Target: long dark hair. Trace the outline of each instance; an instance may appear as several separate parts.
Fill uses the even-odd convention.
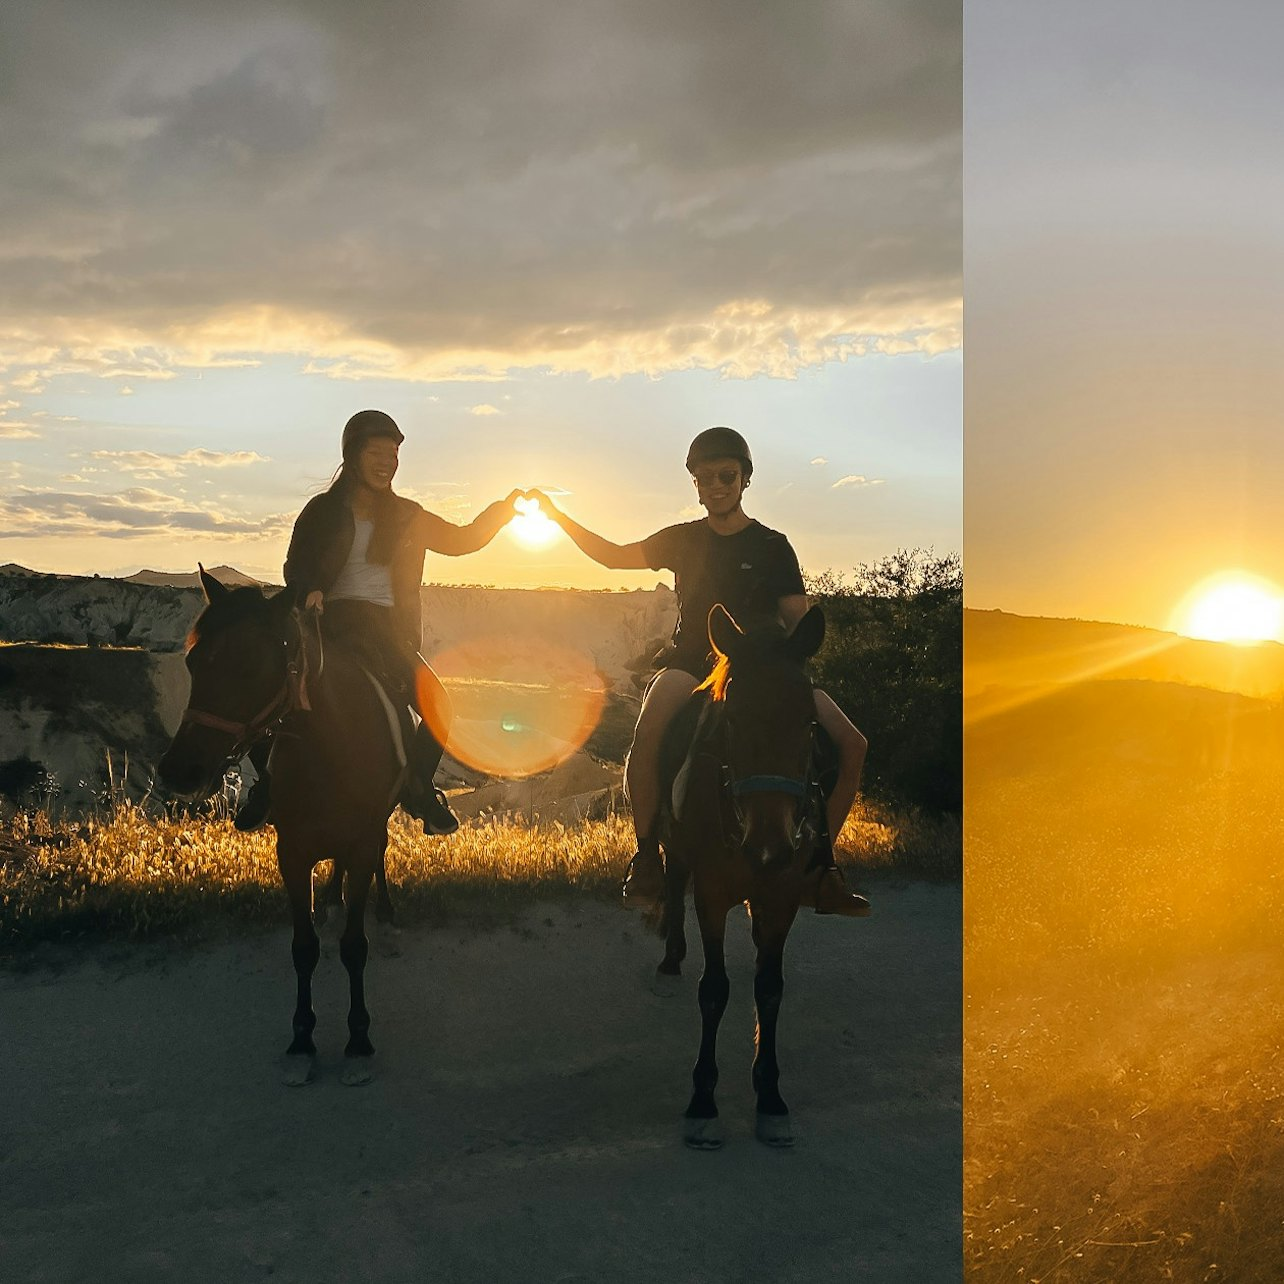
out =
[[[374,502],[374,528],[366,555],[367,561],[373,564],[386,565],[390,563],[395,552],[399,533],[397,520],[397,497],[390,487],[387,491],[378,494]],[[344,463],[336,471],[326,492],[335,495],[345,502],[349,502],[358,485],[355,469]]]

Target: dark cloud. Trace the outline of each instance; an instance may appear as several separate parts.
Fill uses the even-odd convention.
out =
[[[154,339],[162,368],[180,350],[196,361],[236,347],[237,319],[262,308],[288,323],[245,334],[239,349],[293,345],[323,353],[360,347],[457,364],[535,361],[599,369],[718,365],[770,349],[770,361],[816,358],[850,335],[939,346],[954,342],[959,291],[960,15],[958,3],[688,3],[680,0],[539,6],[508,0],[432,4],[312,5],[166,6],[162,23],[153,4],[90,4],[26,6],[7,20],[2,98],[10,142],[0,167],[0,234],[7,246],[0,300],[24,331],[72,369],[111,348],[110,368],[149,366],[135,351]],[[718,310],[741,300],[768,304],[755,325],[720,322]]]

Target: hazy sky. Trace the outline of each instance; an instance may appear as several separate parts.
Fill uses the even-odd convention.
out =
[[[0,31],[0,107],[7,125],[0,175],[0,562],[107,573],[225,561],[275,576],[294,513],[334,470],[343,420],[365,405],[389,409],[408,433],[397,489],[460,521],[513,486],[561,487],[568,511],[604,534],[627,541],[695,511],[681,459],[694,432],[723,421],[746,432],[759,463],[748,511],[790,533],[807,569],[846,568],[906,545],[958,548],[961,528],[961,35],[958,3],[692,3],[682,0],[531,5],[512,0],[420,4],[8,4]],[[600,570],[564,545],[533,556],[502,536],[491,551],[463,561],[430,560],[430,580],[611,585],[653,581]]]
[[[1197,580],[1235,566],[1284,583],[1284,370],[1278,335],[1284,307],[1284,83],[1278,66],[1284,42],[1284,8],[1274,3],[1054,3],[1049,0],[967,0],[965,252],[967,307],[965,598],[973,606],[1165,626],[1174,605]]]

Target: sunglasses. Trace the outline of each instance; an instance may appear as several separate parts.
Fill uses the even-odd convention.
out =
[[[715,483],[725,486],[731,486],[740,476],[742,471],[738,468],[727,468],[712,472],[697,473],[692,480],[698,489],[710,489]]]

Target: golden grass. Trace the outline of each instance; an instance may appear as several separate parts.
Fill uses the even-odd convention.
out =
[[[0,829],[0,943],[8,953],[39,940],[66,940],[91,935],[138,939],[196,929],[216,918],[285,922],[285,901],[276,866],[274,830],[238,834],[227,819],[166,820],[124,803],[103,819],[53,825],[45,815],[17,815]],[[505,818],[468,823],[449,838],[426,837],[398,812],[390,823],[387,868],[400,916],[407,921],[441,916],[464,904],[501,906],[538,896],[578,893],[614,896],[633,845],[632,827],[624,815],[576,824],[528,824]],[[938,869],[960,861],[958,821],[935,824],[917,816],[903,818],[882,810],[858,808],[842,834],[839,850],[844,862],[867,868],[900,868],[914,874]]]
[[[1273,1281],[1284,1277],[1284,821],[1276,770],[1212,777],[1118,769],[1095,777],[1000,779],[969,773],[965,907],[965,1263],[969,1281]]]

